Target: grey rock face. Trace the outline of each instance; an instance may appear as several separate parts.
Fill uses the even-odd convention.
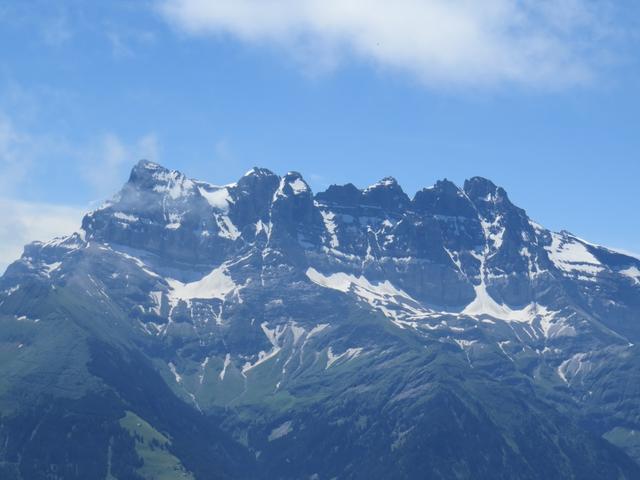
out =
[[[504,458],[513,478],[561,478],[580,474],[580,465],[603,466],[617,457],[611,478],[632,478],[640,455],[632,433],[640,430],[638,391],[624,385],[640,373],[636,345],[640,338],[640,260],[588,243],[567,232],[551,232],[529,219],[525,211],[513,204],[504,190],[479,176],[466,181],[462,189],[446,179],[417,192],[411,200],[390,176],[363,190],[349,184],[314,194],[299,172],[279,176],[266,169],[254,168],[235,183],[218,187],[144,160],[135,166],[128,181],[115,197],[85,217],[78,233],[46,243],[32,243],[0,280],[0,315],[14,323],[34,321],[30,341],[36,344],[38,328],[59,317],[124,351],[142,355],[176,396],[205,415],[229,407],[244,413],[228,420],[227,430],[241,433],[254,458],[263,451],[266,471],[296,467],[281,478],[298,478],[311,465],[280,452],[295,448],[296,439],[308,447],[314,443],[313,428],[324,432],[322,451],[344,470],[356,467],[335,453],[332,434],[346,439],[342,447],[356,455],[364,439],[380,451],[378,473],[405,461],[401,478],[413,478],[419,455],[406,445],[436,445],[412,428],[412,418],[420,418],[424,428],[438,424],[443,437],[483,448],[424,412],[432,408],[489,436],[498,450],[474,460],[490,471],[484,460]],[[554,459],[546,474],[530,466],[542,452]],[[496,392],[521,416],[502,415]],[[460,468],[471,478],[486,478],[470,464]],[[454,458],[454,453],[429,451],[428,458]],[[384,425],[372,417],[372,407],[384,412]],[[11,327],[3,338],[10,343],[20,336]],[[566,433],[554,431],[554,421],[567,422]],[[564,450],[548,446],[560,435]],[[587,459],[571,437],[587,445]],[[243,424],[258,408],[263,416]],[[519,456],[508,452],[511,444],[521,449]],[[351,425],[338,435],[336,425]]]

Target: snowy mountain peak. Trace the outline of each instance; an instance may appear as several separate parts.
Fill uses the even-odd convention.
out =
[[[275,174],[270,170],[266,168],[258,167],[256,166],[251,169],[244,174],[243,177],[263,177],[274,176]]]
[[[367,187],[364,191],[366,192],[370,190],[378,189],[383,188],[395,188],[399,186],[398,182],[394,177],[390,176],[386,176],[377,182]]]
[[[167,174],[172,171],[157,163],[143,159],[137,162],[132,168],[129,178],[129,182],[133,184],[142,184],[158,177],[159,176]]]
[[[130,190],[144,191],[157,194],[161,196],[166,195],[175,200],[186,195],[194,195],[196,192],[195,183],[179,171],[168,169],[156,163],[145,160],[141,160],[133,167],[128,181],[120,194],[131,195]]]
[[[288,186],[294,195],[300,195],[302,194],[311,195],[311,190],[310,188],[300,173],[294,171],[290,171],[284,176],[282,180],[284,185]]]
[[[161,256],[165,264],[217,265],[240,252],[265,249],[280,262],[298,268],[313,266],[318,271],[327,271],[327,264],[353,275],[371,274],[385,278],[416,301],[450,308],[463,307],[478,298],[478,281],[482,286],[482,297],[509,306],[555,303],[558,299],[543,300],[541,296],[551,281],[563,282],[567,279],[589,285],[610,274],[630,288],[636,286],[636,262],[602,248],[588,244],[566,233],[554,234],[529,220],[525,212],[510,203],[505,191],[489,180],[479,177],[467,180],[463,190],[446,179],[419,191],[411,201],[396,181],[389,177],[362,191],[352,184],[334,185],[314,196],[300,173],[291,171],[281,177],[266,169],[256,167],[234,184],[219,186],[189,179],[181,173],[143,160],[133,168],[130,179],[114,200],[86,216],[82,225],[87,241],[132,248]],[[29,250],[30,258],[40,248],[47,259],[59,251],[46,244]],[[544,275],[546,279],[544,290],[537,282]],[[553,294],[568,295],[560,289]],[[491,305],[488,300],[477,305]]]
[[[464,191],[469,198],[474,202],[491,203],[509,202],[509,201],[506,191],[501,187],[496,186],[491,180],[477,176],[469,179],[464,182]]]
[[[363,202],[366,204],[376,206],[384,210],[393,211],[400,211],[406,209],[410,203],[409,198],[398,183],[394,177],[386,177],[363,190],[362,195]]]
[[[81,231],[68,237],[32,243],[0,280],[0,402],[42,398],[42,408],[0,425],[0,442],[11,450],[31,437],[26,454],[47,438],[78,442],[67,450],[83,452],[84,435],[75,435],[77,424],[99,405],[105,405],[99,421],[109,433],[100,442],[102,466],[72,478],[102,478],[121,458],[131,459],[133,473],[141,463],[133,449],[143,436],[125,435],[123,425],[152,425],[177,447],[155,446],[154,455],[183,455],[187,461],[210,458],[221,430],[199,429],[221,411],[225,416],[217,425],[243,441],[237,446],[257,468],[248,474],[231,473],[225,478],[422,478],[427,471],[439,477],[500,478],[573,478],[640,479],[640,467],[619,476],[620,459],[627,453],[640,460],[633,433],[640,431],[638,390],[630,380],[640,377],[640,260],[594,245],[566,232],[554,233],[531,221],[523,210],[511,204],[503,189],[478,176],[467,181],[462,189],[446,179],[419,191],[411,201],[394,179],[386,179],[362,191],[352,184],[334,185],[315,195],[297,171],[280,176],[266,169],[254,169],[233,184],[218,186],[188,178],[181,173],[144,160],[133,168],[130,179],[112,201],[85,216]],[[363,448],[378,452],[388,468],[367,470],[369,462],[359,461]],[[459,451],[481,451],[487,443],[495,446],[495,457],[473,456],[461,465]],[[397,472],[418,459],[426,459],[413,471]],[[526,469],[546,459],[540,476]],[[210,478],[216,466],[208,465],[197,478]],[[42,465],[45,478],[51,457],[44,449]],[[81,431],[94,431],[95,425],[84,424]]]
[[[132,173],[137,172],[148,170],[151,171],[163,170],[167,170],[166,168],[159,164],[155,162],[145,159],[140,159],[134,166],[132,169]]]
[[[474,217],[476,214],[474,206],[464,192],[456,185],[447,179],[438,181],[433,187],[422,189],[416,193],[412,202],[415,209],[420,212],[431,213],[435,215]]]

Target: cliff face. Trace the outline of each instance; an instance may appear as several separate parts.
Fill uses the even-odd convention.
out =
[[[209,478],[640,478],[639,396],[637,343],[640,339],[640,260],[588,243],[566,232],[554,233],[533,222],[493,182],[476,176],[460,188],[445,179],[409,198],[392,177],[361,190],[348,183],[315,195],[298,172],[281,176],[256,167],[234,184],[217,187],[149,162],[139,162],[121,191],[102,207],[86,215],[78,233],[46,243],[32,243],[0,280],[0,338],[1,472],[8,478],[151,478],[150,465],[159,460],[187,477]],[[51,451],[52,437],[61,439]]]

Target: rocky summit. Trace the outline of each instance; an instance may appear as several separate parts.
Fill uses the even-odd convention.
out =
[[[42,243],[31,243],[0,280],[0,479],[70,479],[639,479],[640,467],[640,260],[583,240],[567,232],[552,232],[535,222],[490,180],[474,176],[460,187],[445,179],[409,197],[391,176],[362,190],[349,183],[314,194],[299,172],[279,176],[264,168],[254,168],[233,184],[218,187],[147,161],[140,161],[116,197],[85,216],[76,234]]]

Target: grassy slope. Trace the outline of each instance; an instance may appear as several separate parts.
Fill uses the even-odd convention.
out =
[[[136,451],[144,463],[137,471],[145,480],[172,480],[177,479],[194,480],[193,475],[187,471],[180,461],[168,449],[171,445],[171,441],[147,422],[132,412],[128,410],[125,415],[120,421],[120,425],[134,437]]]

